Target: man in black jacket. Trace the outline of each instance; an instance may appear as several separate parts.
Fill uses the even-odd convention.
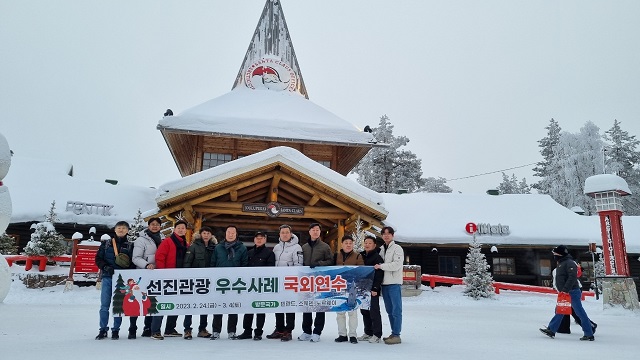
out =
[[[384,274],[383,270],[379,269],[374,271],[374,279],[371,290],[371,297],[369,310],[360,309],[363,319],[365,333],[357,339],[361,341],[367,341],[371,343],[380,343],[382,336],[382,322],[379,302],[381,286]],[[365,266],[373,266],[384,262],[378,251],[375,237],[371,235],[367,235],[364,240],[364,251],[361,252]]]
[[[567,247],[560,245],[552,250],[554,258],[557,262],[555,281],[557,288],[560,293],[569,293],[571,300],[571,305],[577,315],[581,320],[581,324],[584,334],[580,339],[582,341],[594,341],[593,330],[591,326],[591,322],[586,313],[582,305],[581,298],[581,291],[577,277],[577,265],[569,253]],[[554,338],[559,328],[564,315],[560,314],[556,314],[551,320],[548,326],[540,329],[540,331],[551,338]]]
[[[275,266],[275,256],[272,250],[266,246],[267,236],[265,232],[259,231],[254,235],[254,241],[255,247],[248,251],[248,266],[252,267],[271,266]],[[253,314],[245,314],[243,320],[243,333],[238,336],[237,339],[250,339],[252,336],[252,332]],[[262,340],[263,328],[265,321],[265,313],[256,314],[256,327],[253,339],[256,340]]]
[[[100,340],[107,338],[109,312],[111,303],[112,291],[112,277],[115,269],[131,268],[131,261],[127,267],[121,262],[116,263],[116,257],[120,254],[125,254],[131,257],[127,235],[129,228],[129,224],[124,221],[119,221],[114,227],[115,237],[107,240],[102,241],[95,258],[96,264],[101,271],[101,277],[102,281],[101,288],[101,304],[99,312],[99,333],[95,339]],[[119,331],[122,321],[122,317],[114,317],[112,331],[112,340],[119,340]]]

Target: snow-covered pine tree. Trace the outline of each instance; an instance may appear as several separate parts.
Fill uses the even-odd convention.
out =
[[[531,187],[526,183],[526,179],[518,180],[513,172],[510,179],[503,171],[502,174],[503,181],[498,185],[498,189],[501,194],[530,194]]]
[[[25,254],[32,256],[38,255],[43,256],[52,257],[61,255],[65,253],[66,247],[64,237],[57,232],[53,222],[58,221],[57,215],[55,211],[55,202],[53,200],[49,213],[45,215],[45,221],[36,224],[34,232],[31,236],[31,240],[27,244],[24,249]]]
[[[433,177],[428,177],[423,179],[425,184],[419,189],[420,192],[435,193],[451,193],[452,189],[446,185],[446,179],[442,177],[435,178]]]
[[[598,294],[602,294],[602,279],[605,275],[605,267],[602,253],[598,253],[597,256],[598,258],[594,264],[594,277],[599,279],[592,279],[594,280],[591,284],[591,289],[598,292]],[[597,282],[597,288],[595,283]]]
[[[602,149],[604,145],[599,129],[593,122],[587,121],[577,134],[562,132],[558,145],[554,148],[555,154],[553,166],[558,168],[558,178],[549,189],[549,194],[555,201],[568,208],[578,206],[585,210],[586,215],[595,214],[595,205],[592,199],[583,193],[585,180],[591,176],[603,173],[602,154]]]
[[[380,119],[379,126],[371,130],[378,143],[385,143],[391,145],[387,148],[377,147],[372,149],[351,172],[358,175],[357,182],[377,192],[395,193],[400,189],[405,189],[409,192],[414,192],[424,185],[422,177],[421,160],[410,151],[400,149],[408,144],[409,140],[406,136],[393,136],[393,126],[387,116],[383,115]]]
[[[536,167],[533,168],[534,176],[541,178],[541,180],[531,186],[536,189],[537,189],[540,194],[549,194],[552,185],[554,180],[553,177],[557,170],[554,165],[555,156],[554,149],[559,142],[561,130],[559,123],[552,118],[549,124],[545,129],[547,129],[547,134],[545,137],[538,141],[543,160],[537,163]]]
[[[626,180],[632,193],[631,195],[623,197],[622,200],[626,215],[640,215],[640,171],[639,167],[640,161],[640,152],[637,148],[640,146],[640,142],[635,135],[631,135],[626,131],[622,130],[620,123],[616,118],[611,129],[607,130],[603,136],[604,140],[608,143],[605,147],[605,171],[619,176]]]
[[[133,220],[131,227],[128,232],[127,237],[128,241],[130,242],[134,242],[137,238],[139,233],[145,229],[145,225],[143,217],[140,209],[138,209],[136,215]]]
[[[0,254],[5,255],[13,255],[17,254],[18,247],[16,243],[16,239],[10,236],[9,236],[6,232],[1,235],[0,236]]]
[[[463,279],[465,286],[464,294],[477,300],[481,298],[492,298],[494,293],[493,284],[493,279],[491,273],[488,271],[489,267],[485,256],[481,251],[481,245],[477,240],[474,233],[472,242],[470,244],[469,251],[467,255],[465,269],[465,275]]]
[[[363,245],[365,234],[364,230],[362,229],[363,223],[360,218],[358,215],[358,219],[355,223],[355,228],[353,232],[352,231],[352,236],[354,240],[354,245],[353,247],[356,252],[361,252],[364,250]]]

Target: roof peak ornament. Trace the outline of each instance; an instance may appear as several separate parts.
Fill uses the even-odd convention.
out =
[[[298,93],[308,99],[308,94],[301,73],[281,6],[280,1],[276,0],[267,0],[246,54],[233,86],[232,90],[239,86],[245,86],[250,89],[259,90],[286,91]]]

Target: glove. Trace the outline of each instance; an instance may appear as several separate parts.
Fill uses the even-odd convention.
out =
[[[114,274],[114,268],[112,266],[106,265],[102,269],[104,273],[110,276]]]

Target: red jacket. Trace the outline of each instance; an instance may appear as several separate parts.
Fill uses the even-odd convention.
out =
[[[158,247],[156,253],[156,268],[160,269],[167,268],[176,268],[177,265],[176,260],[177,249],[171,237],[166,237],[161,243]],[[174,233],[175,237],[179,239],[185,247],[187,245],[185,240]]]

